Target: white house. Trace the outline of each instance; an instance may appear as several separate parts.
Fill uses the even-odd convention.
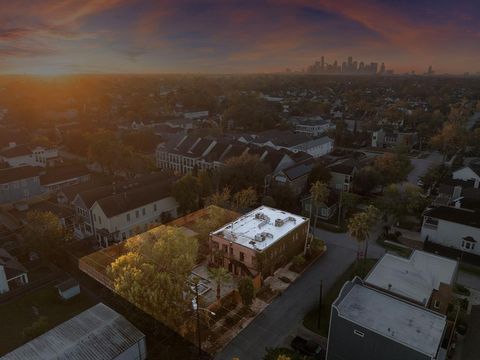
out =
[[[28,283],[27,269],[3,248],[0,248],[0,294],[7,292],[20,286],[24,285]]]
[[[449,248],[451,248],[480,256],[480,212],[461,208],[444,206],[440,206],[425,212],[421,232],[421,236],[422,240],[427,241]]]
[[[156,224],[167,221],[177,216],[178,205],[175,199],[170,195],[171,181],[165,181],[167,182],[150,184],[121,193],[102,198],[96,201],[92,206],[91,210],[95,232],[97,239],[102,246],[108,246],[110,242],[117,242],[128,238],[139,232],[145,231],[150,227]]]
[[[53,163],[58,160],[58,150],[55,148],[48,148],[41,146],[31,147],[24,145],[16,145],[15,143],[11,143],[8,148],[0,152],[0,159],[11,167],[30,166],[39,166],[44,167]]]
[[[470,165],[472,166],[467,166],[457,170],[452,173],[452,179],[458,180],[469,181],[473,181],[474,183],[474,188],[480,188],[480,166],[476,165],[478,166]]]

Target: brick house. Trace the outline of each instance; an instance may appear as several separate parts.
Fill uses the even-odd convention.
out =
[[[309,225],[309,219],[283,211],[265,206],[261,206],[210,234],[210,262],[218,266],[223,266],[236,276],[259,276],[265,277],[272,274],[278,268],[286,264],[296,255],[304,251],[308,235]]]

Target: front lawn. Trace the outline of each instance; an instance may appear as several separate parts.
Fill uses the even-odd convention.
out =
[[[46,317],[48,325],[45,330],[52,328],[94,305],[94,304],[85,294],[81,294],[69,300],[61,300],[58,294],[57,289],[51,286],[40,289],[4,304],[0,304],[0,317],[2,325],[0,328],[0,356],[16,348],[29,340],[23,336],[24,329],[29,327],[40,317]],[[38,310],[38,317],[34,314]]]
[[[373,267],[376,263],[378,259],[368,259],[364,262],[362,259],[358,264],[356,262],[352,263],[346,271],[341,275],[337,279],[329,291],[324,295],[322,300],[321,317],[320,327],[318,327],[318,305],[311,309],[304,318],[303,323],[305,327],[327,338],[329,325],[331,304],[336,300],[341,289],[346,282],[352,279],[356,276],[363,278]]]

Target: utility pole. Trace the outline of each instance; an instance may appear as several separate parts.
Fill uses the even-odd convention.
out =
[[[195,282],[196,305],[196,313],[197,327],[197,331],[198,351],[198,358],[201,359],[202,355],[202,346],[201,335],[201,331],[200,327],[201,327],[200,321],[199,306],[199,299],[198,286],[198,282]]]
[[[322,300],[323,294],[323,282],[321,279],[320,284],[319,300],[318,311],[317,328],[320,329],[321,321]]]

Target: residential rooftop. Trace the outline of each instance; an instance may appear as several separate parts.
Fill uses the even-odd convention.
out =
[[[213,234],[224,238],[246,247],[257,250],[263,250],[267,248],[296,228],[309,220],[300,216],[266,206],[262,206],[240,217],[236,220],[213,232]]]
[[[410,299],[420,304],[427,305],[433,290],[439,290],[440,284],[443,283],[449,285],[453,284],[457,270],[458,263],[456,261],[422,251],[415,250],[408,259],[407,258],[387,253],[380,259],[365,279],[365,282],[376,287],[387,290],[402,297]]]
[[[338,311],[339,316],[367,329],[435,359],[441,345],[446,325],[446,317],[371,288],[364,286],[358,278],[345,285],[337,301],[331,306]]]
[[[109,360],[114,359],[146,336],[121,315],[102,303],[101,302],[67,321],[9,353],[1,359],[6,360],[45,359],[56,359]]]
[[[449,206],[440,206],[424,212],[424,215],[430,217],[444,220],[450,222],[457,223],[477,228],[480,228],[480,212],[467,209],[451,207]]]

